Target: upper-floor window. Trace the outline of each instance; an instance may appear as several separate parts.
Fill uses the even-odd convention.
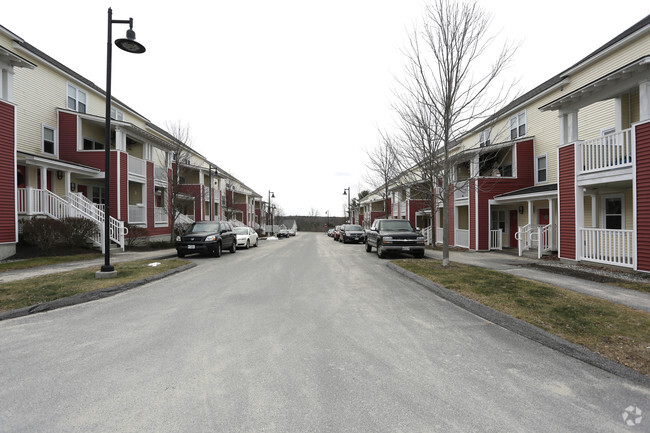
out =
[[[484,130],[479,133],[479,145],[480,147],[489,146],[490,144],[490,137],[491,129],[489,128]]]
[[[119,121],[123,121],[124,119],[124,113],[120,110],[114,109],[116,108],[111,108],[111,118]]]
[[[42,150],[45,153],[52,154],[52,155],[56,154],[55,130],[56,129],[43,125],[42,128],[42,143],[43,141]]]
[[[86,113],[87,101],[87,94],[82,90],[71,84],[68,84],[67,89],[67,108],[81,113]]]
[[[526,135],[526,112],[522,112],[510,118],[510,135],[512,140],[522,137]]]
[[[543,183],[548,181],[547,173],[547,155],[537,156],[536,163],[536,183]]]

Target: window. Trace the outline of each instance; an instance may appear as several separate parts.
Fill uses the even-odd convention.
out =
[[[105,202],[104,188],[96,186],[93,186],[91,191],[92,195],[92,202],[96,204],[104,204]]]
[[[54,155],[56,153],[55,138],[55,129],[47,126],[43,125],[42,130],[42,134],[43,144],[42,148],[43,152]]]
[[[85,138],[84,137],[83,144],[83,150],[101,150],[105,149],[103,143],[100,143],[91,139]]]
[[[68,84],[67,89],[67,108],[82,113],[86,113],[87,99],[87,94],[83,91],[76,87],[71,84]]]
[[[603,199],[604,223],[606,229],[620,230],[624,228],[625,223],[624,210],[624,201],[622,196],[605,196]]]
[[[536,162],[537,165],[536,170],[537,175],[536,180],[537,183],[542,183],[547,182],[547,159],[546,154],[542,156],[538,156]]]
[[[510,118],[510,129],[511,139],[513,140],[526,135],[526,113],[522,112]]]
[[[119,121],[123,121],[124,119],[124,113],[121,111],[114,108],[111,108],[111,115],[110,113],[111,118]]]
[[[491,129],[489,128],[480,132],[479,137],[479,147],[483,147],[491,145],[490,144],[490,137]]]
[[[506,230],[506,214],[505,210],[493,210],[492,213],[491,230],[497,230],[501,229],[504,233]]]

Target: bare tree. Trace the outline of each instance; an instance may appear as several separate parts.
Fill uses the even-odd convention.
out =
[[[365,164],[368,171],[366,177],[366,181],[375,188],[382,186],[384,190],[382,195],[384,200],[384,210],[387,217],[389,213],[388,204],[388,198],[390,182],[398,173],[397,164],[397,147],[396,140],[392,135],[380,130],[379,132],[380,140],[377,146],[367,152],[367,160]]]
[[[437,0],[427,7],[422,28],[416,29],[410,38],[407,53],[407,77],[403,84],[404,93],[402,97],[400,117],[404,124],[403,148],[410,149],[411,161],[429,185],[436,185],[436,198],[443,203],[443,266],[449,265],[449,241],[448,237],[449,211],[453,163],[450,157],[450,150],[472,126],[494,114],[510,96],[507,91],[511,86],[498,85],[498,81],[514,56],[515,47],[506,43],[494,53],[489,50],[495,38],[488,33],[491,18],[475,2],[457,3],[450,0]]]
[[[311,208],[308,214],[309,217],[318,217],[319,215],[319,210],[315,208]]]
[[[171,212],[171,223],[170,242],[174,242],[176,234],[176,226],[179,218],[181,206],[181,188],[183,175],[185,171],[185,167],[189,162],[191,153],[192,139],[189,126],[178,122],[165,122],[165,129],[174,139],[171,151],[172,158],[175,162],[172,166],[172,170],[168,184],[170,185],[170,198],[167,207],[168,212]]]

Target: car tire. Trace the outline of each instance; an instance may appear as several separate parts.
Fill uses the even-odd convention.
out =
[[[382,259],[386,257],[386,253],[384,249],[378,243],[377,250],[377,254],[379,258],[383,258]]]
[[[231,254],[236,252],[236,241],[233,241],[232,245],[231,246],[229,251]]]
[[[368,243],[366,241],[365,248],[366,252],[368,252],[368,253],[372,251],[372,246]]]
[[[216,247],[214,251],[213,250],[213,255],[216,257],[221,257],[222,253],[222,246],[221,242],[218,242]]]
[[[256,239],[254,246],[253,244],[254,247],[258,247],[258,243],[259,239]]]
[[[182,258],[186,257],[185,256],[185,254],[179,251],[177,251],[177,257]]]
[[[249,249],[250,247],[250,242],[248,239],[246,243],[245,249]]]
[[[424,258],[424,251],[418,251],[413,254],[414,258],[419,258],[417,259]]]

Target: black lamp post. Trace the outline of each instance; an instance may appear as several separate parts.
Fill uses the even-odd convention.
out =
[[[345,187],[343,195],[347,195],[348,197],[348,223],[352,223],[351,219],[350,202],[350,187],[346,188]]]
[[[275,198],[274,194],[275,193],[269,190],[268,209],[268,210],[266,221],[268,226],[269,218],[269,214],[271,214],[271,198]],[[273,231],[272,220],[271,221],[271,235],[273,235]]]
[[[105,262],[100,271],[99,276],[116,276],[114,268],[110,263],[110,152],[111,148],[110,144],[111,136],[111,80],[112,58],[112,24],[129,24],[129,29],[126,33],[126,38],[123,38],[115,40],[115,45],[125,51],[132,53],[144,53],[146,49],[144,46],[135,40],[135,33],[132,28],[133,26],[133,19],[125,20],[112,20],[112,9],[108,8],[108,15],[107,59],[106,87],[105,135],[105,210],[104,233],[104,248]]]

